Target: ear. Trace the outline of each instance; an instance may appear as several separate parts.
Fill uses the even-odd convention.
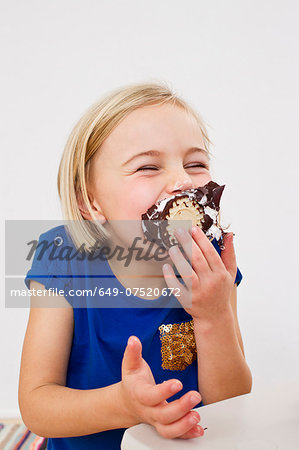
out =
[[[93,220],[83,199],[83,197],[81,191],[77,191],[76,195],[78,206],[82,216],[87,220]],[[100,207],[96,201],[92,199],[90,195],[88,193],[88,196],[90,203],[92,209],[95,215],[97,220],[102,224],[106,222],[106,219],[102,212],[101,208]]]

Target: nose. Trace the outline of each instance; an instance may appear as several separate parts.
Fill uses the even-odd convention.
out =
[[[181,173],[183,174],[176,174],[168,183],[166,191],[168,195],[173,195],[185,190],[193,188],[193,184],[192,179],[185,173]]]

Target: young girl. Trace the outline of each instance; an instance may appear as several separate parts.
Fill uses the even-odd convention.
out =
[[[132,84],[111,93],[88,110],[75,127],[67,143],[59,168],[58,187],[64,217],[69,223],[51,229],[40,235],[32,265],[24,282],[32,291],[30,314],[23,348],[19,384],[19,405],[24,423],[35,433],[48,438],[48,449],[119,449],[125,429],[141,422],[151,424],[163,437],[188,439],[203,435],[199,414],[193,408],[251,392],[252,378],[245,357],[237,316],[237,286],[243,277],[237,267],[231,232],[225,236],[225,249],[221,251],[215,239],[211,242],[199,227],[176,235],[179,244],[172,247],[166,259],[132,259],[129,265],[115,251],[110,257],[104,249],[105,243],[114,241],[126,252],[134,236],[144,237],[141,230],[141,217],[150,206],[183,190],[205,185],[211,180],[210,167],[209,141],[203,121],[193,109],[162,83]],[[93,251],[98,242],[103,258],[96,257]],[[137,246],[148,249],[148,242],[140,239]],[[44,289],[42,298],[33,293],[34,288]],[[163,295],[173,287],[180,295]],[[186,305],[192,293],[192,304]]]

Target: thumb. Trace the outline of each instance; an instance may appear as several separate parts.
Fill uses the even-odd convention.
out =
[[[235,252],[234,248],[233,239],[234,233],[229,233],[224,236],[224,244],[225,248],[221,251],[221,258],[228,272],[230,273],[234,280],[235,280],[236,275],[237,271],[237,265]]]
[[[130,336],[127,343],[122,362],[122,375],[126,375],[139,369],[141,365],[142,359],[142,345],[139,339],[135,336]]]

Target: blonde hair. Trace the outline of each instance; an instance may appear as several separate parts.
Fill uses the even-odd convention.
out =
[[[211,154],[209,147],[211,143],[203,119],[188,103],[181,98],[164,82],[159,82],[138,83],[130,84],[112,91],[91,106],[74,127],[66,143],[59,167],[57,182],[63,217],[70,222],[65,226],[78,249],[83,243],[91,248],[98,242],[102,243],[109,238],[109,233],[96,219],[90,204],[87,191],[87,184],[89,177],[90,160],[112,131],[130,112],[147,105],[161,105],[166,103],[181,107],[195,118],[203,134],[204,144],[209,156]],[[80,198],[94,221],[84,219],[79,209],[78,198]]]

